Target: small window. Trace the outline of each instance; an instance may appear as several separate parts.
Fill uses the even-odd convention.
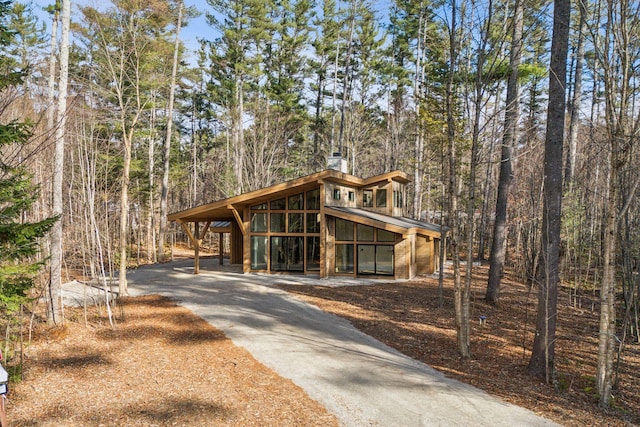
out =
[[[288,208],[291,210],[303,210],[304,208],[304,195],[305,194],[301,193],[289,197],[288,200]]]
[[[385,189],[378,189],[376,192],[376,207],[386,207],[387,205],[387,190]]]
[[[403,196],[401,191],[393,191],[393,206],[397,208],[402,208],[403,206]]]
[[[353,191],[349,191],[348,194],[348,200],[352,202],[355,201],[355,193]]]
[[[333,192],[333,199],[336,200],[340,200],[341,194],[340,189],[334,189]]]
[[[363,190],[363,207],[373,207],[373,190]]]
[[[279,199],[271,201],[270,206],[272,210],[284,210],[286,206],[286,199],[282,198],[283,199]]]

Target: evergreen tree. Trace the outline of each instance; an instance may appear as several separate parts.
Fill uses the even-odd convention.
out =
[[[18,310],[21,304],[27,300],[27,291],[33,287],[36,275],[45,262],[34,260],[39,250],[39,240],[49,231],[56,219],[52,218],[37,222],[25,221],[25,214],[38,199],[38,186],[32,183],[30,175],[15,159],[19,157],[5,155],[7,148],[18,148],[26,143],[31,136],[31,126],[27,123],[16,121],[4,122],[0,123],[0,161],[0,310],[10,313]],[[17,70],[11,66],[11,61],[4,55],[0,55],[0,99],[5,99],[1,94],[12,87],[23,83],[27,73],[23,70]],[[8,30],[5,19],[11,2],[0,2],[0,45],[5,53],[14,40],[14,33]],[[3,101],[0,110],[4,110],[7,106]]]

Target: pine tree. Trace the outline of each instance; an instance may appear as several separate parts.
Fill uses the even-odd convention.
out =
[[[57,219],[51,218],[37,222],[25,221],[26,214],[38,198],[38,186],[32,183],[31,178],[25,169],[18,163],[12,161],[16,158],[2,155],[0,159],[0,311],[7,313],[15,312],[27,299],[27,291],[33,287],[36,275],[43,265],[45,261],[35,259],[39,249],[39,241],[49,230]],[[16,121],[0,122],[0,152],[4,153],[6,148],[24,145],[31,138],[31,126],[27,123]],[[23,70],[16,70],[10,67],[10,62],[5,55],[0,55],[0,61],[0,99],[4,98],[1,94],[11,87],[21,84],[27,76]],[[10,2],[0,2],[0,45],[3,51],[12,44],[14,33],[8,30],[4,21]],[[7,107],[3,102],[0,108],[2,110]]]

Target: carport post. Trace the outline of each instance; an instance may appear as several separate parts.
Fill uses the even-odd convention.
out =
[[[222,266],[224,261],[223,262],[224,244],[224,233],[220,232],[222,233],[219,233],[219,265]]]
[[[199,252],[200,242],[201,241],[199,237],[199,222],[196,221],[194,224],[194,258],[195,256],[194,265],[194,274],[199,274],[200,264]]]

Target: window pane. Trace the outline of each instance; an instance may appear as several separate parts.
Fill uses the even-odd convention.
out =
[[[307,259],[306,257],[308,271],[320,271],[320,237],[307,237]]]
[[[382,242],[395,242],[395,233],[391,232],[381,229],[377,229],[377,241]]]
[[[340,196],[341,194],[340,189],[334,189],[333,192],[333,199],[336,200],[340,200]]]
[[[303,193],[301,193],[289,197],[288,202],[288,209],[293,210],[303,210],[304,208],[304,197]]]
[[[286,271],[286,258],[285,237],[271,237],[270,243],[271,247],[270,263],[270,271]]]
[[[271,232],[285,232],[285,214],[283,213],[271,213],[270,216],[270,228]]]
[[[360,241],[374,241],[374,228],[370,226],[368,226],[361,224],[357,224],[357,240]]]
[[[336,240],[341,241],[354,241],[354,223],[350,221],[343,220],[339,218],[336,218],[336,231],[335,236]]]
[[[303,237],[297,237],[275,236],[271,238],[271,271],[291,271],[302,272],[304,267],[303,261],[304,259]]]
[[[253,232],[267,232],[267,213],[251,213],[251,217],[250,230]]]
[[[279,199],[271,201],[270,205],[271,209],[276,210],[283,210],[285,209],[286,201],[283,197],[282,199]]]
[[[394,251],[393,246],[381,245],[383,246],[376,246],[376,274],[383,275],[393,275],[394,269]]]
[[[287,271],[304,272],[304,238],[300,236],[294,237],[287,237]]]
[[[355,193],[353,191],[349,191],[348,194],[348,200],[351,201],[355,201]]]
[[[317,213],[307,213],[306,216],[307,223],[306,230],[309,233],[319,233],[320,231],[320,220],[319,216],[321,216]]]
[[[289,225],[288,223],[289,229],[289,233],[300,233],[304,232],[304,213],[289,213],[288,215]]]
[[[267,236],[251,236],[251,269],[256,270],[267,270]]]
[[[354,244],[337,244],[335,247],[335,269],[336,273],[354,273]]]
[[[373,207],[373,191],[371,190],[363,190],[363,207]]]
[[[266,210],[268,206],[266,202],[256,205],[254,205],[250,208],[253,210]]]
[[[386,207],[387,199],[387,193],[386,189],[378,189],[376,192],[376,206],[379,207]]]
[[[315,189],[317,190],[313,190],[306,193],[307,203],[307,210],[319,210],[320,208],[320,189]]]
[[[358,274],[375,274],[376,268],[375,259],[376,247],[373,245],[358,245]]]

